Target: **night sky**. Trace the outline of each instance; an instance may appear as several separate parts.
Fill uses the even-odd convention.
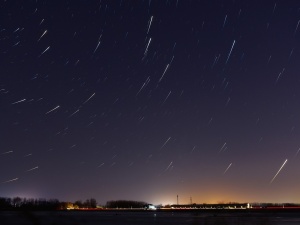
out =
[[[77,0],[0,1],[0,114],[0,193],[1,197],[54,198],[67,201],[84,200],[93,196],[101,205],[110,200],[139,200],[157,204],[176,203],[176,195],[182,204],[190,203],[190,196],[195,203],[244,202],[300,202],[300,25],[300,0],[280,1],[186,0],[92,1]]]

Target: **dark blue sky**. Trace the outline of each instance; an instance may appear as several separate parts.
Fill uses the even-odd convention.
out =
[[[177,193],[181,203],[189,203],[191,196],[196,203],[229,201],[250,202],[299,202],[300,174],[299,153],[300,143],[300,81],[299,75],[300,1],[295,1],[133,1],[1,1],[0,44],[0,102],[1,106],[0,177],[0,196],[42,197],[73,201],[93,197],[101,203],[111,200],[122,199],[142,200],[153,203],[175,203]]]

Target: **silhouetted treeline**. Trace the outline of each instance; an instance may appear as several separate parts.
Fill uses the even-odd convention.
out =
[[[52,199],[48,200],[44,199],[37,199],[29,198],[31,199],[17,197],[11,198],[6,198],[0,197],[0,209],[3,210],[12,210],[16,209],[25,210],[55,210],[60,208],[61,204],[57,199]]]
[[[90,198],[83,202],[80,200],[75,201],[74,203],[74,207],[77,208],[77,207],[80,208],[96,208],[97,206],[97,202],[94,198]]]
[[[0,210],[59,210],[70,209],[91,208],[96,208],[97,206],[97,202],[95,199],[91,198],[83,202],[79,200],[74,203],[68,202],[60,202],[59,200],[55,199],[45,200],[47,199],[45,199],[22,198],[18,197],[10,198],[0,197]]]
[[[146,206],[144,205],[148,205],[147,204],[146,202],[139,201],[123,200],[118,200],[116,201],[109,201],[106,203],[106,207],[109,208],[142,208]]]
[[[252,206],[255,207],[263,207],[261,208],[267,207],[265,208],[270,207],[299,207],[300,205],[299,203],[252,203]]]

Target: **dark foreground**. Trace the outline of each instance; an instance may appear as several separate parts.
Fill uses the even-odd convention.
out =
[[[284,211],[286,212],[270,211],[248,211],[244,210],[236,211],[220,211],[214,210],[216,211],[53,211],[49,212],[41,211],[32,212],[12,211],[0,211],[0,224],[3,225],[64,225],[112,225],[141,225],[139,224],[148,225],[152,224],[167,225],[250,225],[293,225],[300,224],[300,211]]]

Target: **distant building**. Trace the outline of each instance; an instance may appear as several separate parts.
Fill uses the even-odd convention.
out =
[[[156,210],[157,209],[154,205],[150,204],[146,204],[148,205],[145,205],[145,210]]]

